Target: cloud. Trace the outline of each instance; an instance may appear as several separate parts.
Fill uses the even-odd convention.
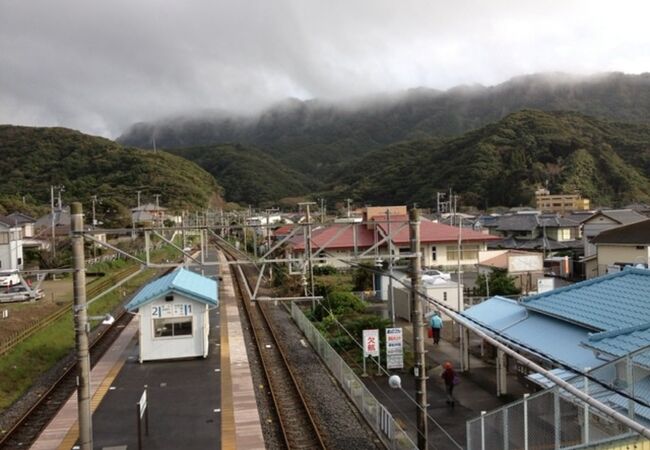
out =
[[[420,86],[447,88],[464,83],[496,84],[518,74],[545,71],[586,73],[614,70],[636,73],[650,70],[650,35],[644,31],[644,20],[650,16],[650,4],[644,1],[520,0],[393,1],[385,0],[330,1],[276,0],[265,2],[235,0],[205,1],[115,0],[108,2],[30,0],[0,0],[0,122],[33,125],[61,125],[113,138],[133,122],[204,109],[250,112],[287,97],[341,99]]]

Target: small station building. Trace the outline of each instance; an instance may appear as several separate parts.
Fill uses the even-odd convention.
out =
[[[140,353],[139,358],[140,362],[146,361],[198,357],[208,357],[209,310],[218,306],[218,286],[216,281],[183,268],[180,268],[144,286],[127,305],[126,309],[131,312],[137,310],[140,317],[139,334]]]

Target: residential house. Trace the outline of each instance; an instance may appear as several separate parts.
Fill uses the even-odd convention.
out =
[[[23,241],[22,228],[12,220],[0,215],[0,271],[13,270],[23,270]]]
[[[590,241],[596,236],[603,231],[623,225],[631,224],[637,222],[648,219],[647,217],[630,209],[619,209],[617,210],[600,210],[589,217],[582,221],[582,236],[585,259],[596,254],[596,246]]]
[[[496,218],[496,226],[493,222],[490,227],[490,232],[504,239],[490,243],[490,248],[499,248],[542,251],[549,252],[582,248],[582,243],[578,241],[580,233],[580,223],[560,216],[556,214],[541,214],[537,211],[504,215]]]
[[[409,223],[405,206],[392,207],[370,207],[365,210],[363,223],[337,223],[329,225],[317,226],[312,229],[312,251],[321,263],[342,267],[350,267],[340,259],[341,255],[347,257],[372,250],[365,256],[370,260],[375,254],[379,259],[382,254],[388,254],[390,240],[390,250],[397,258],[402,253],[410,253]],[[479,253],[487,249],[487,243],[498,239],[498,237],[488,235],[469,228],[462,228],[436,223],[423,217],[420,222],[420,235],[423,267],[456,268],[459,257],[461,266],[475,266],[479,260]],[[303,235],[290,239],[287,248],[287,253],[295,258],[303,256],[305,248],[305,240]],[[459,238],[461,243],[459,255]]]
[[[131,209],[132,223],[137,226],[161,226],[167,217],[167,208],[162,207],[151,203],[148,203]]]
[[[531,297],[519,303],[495,297],[462,313],[486,331],[496,334],[500,340],[542,364],[553,374],[623,415],[642,423],[646,427],[650,425],[650,337],[650,270],[632,268]],[[606,440],[622,436],[629,438],[628,429],[617,424],[601,412],[594,410],[588,420],[576,420],[576,417],[585,417],[591,412],[564,389],[551,388],[555,384],[540,373],[530,373],[527,378],[542,387],[554,389],[533,394],[527,400],[529,408],[529,435],[510,435],[509,446],[520,448],[533,447],[538,440],[528,437],[550,432],[556,443],[554,448],[584,448],[580,444],[592,444],[599,439]],[[504,437],[510,434],[502,426],[489,430],[490,436],[486,435],[467,445],[469,449],[492,449],[503,448]],[[521,401],[499,410],[488,413],[481,419],[492,424],[494,419],[506,415],[521,417]],[[628,448],[610,443],[606,448]],[[467,429],[480,425],[475,421]],[[480,444],[484,437],[490,444]],[[524,444],[522,438],[531,439]],[[543,411],[535,409],[543,405]]]
[[[602,275],[614,271],[619,271],[624,267],[629,265],[634,266],[641,265],[647,267],[650,262],[650,219],[614,228],[603,231],[594,237],[591,241],[597,248],[596,260],[597,264],[595,273],[587,274],[589,278],[598,275]]]
[[[477,266],[479,274],[487,275],[495,269],[503,270],[515,279],[515,285],[525,293],[536,290],[537,280],[544,277],[544,263],[543,254],[536,252],[528,252],[516,250],[490,250],[481,253],[479,262]]]
[[[541,211],[546,212],[550,212],[564,214],[574,211],[589,210],[590,204],[589,199],[583,198],[578,194],[559,194],[551,195],[549,191],[545,189],[540,189],[535,193],[536,208]]]

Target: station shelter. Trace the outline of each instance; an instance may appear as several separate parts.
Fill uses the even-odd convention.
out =
[[[209,310],[218,307],[218,286],[216,281],[183,268],[179,268],[159,278],[143,287],[125,307],[130,312],[136,311],[140,318],[139,329],[139,361],[144,361],[199,357],[207,357],[209,349],[208,338],[210,329],[209,320]]]

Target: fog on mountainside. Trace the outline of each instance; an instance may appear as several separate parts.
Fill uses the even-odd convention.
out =
[[[155,123],[140,123],[131,127],[117,140],[125,144],[150,149],[154,143],[160,148],[174,148],[235,142],[258,147],[294,170],[313,176],[329,178],[348,162],[357,159],[367,152],[404,140],[456,136],[497,120],[523,108],[578,111],[596,117],[636,123],[650,123],[650,74],[632,75],[610,73],[585,77],[562,74],[541,74],[518,77],[494,87],[462,86],[443,92],[421,88],[408,91],[400,95],[388,95],[338,105],[313,100],[309,101],[290,100],[268,109],[256,116],[247,118],[218,116],[171,118]]]

